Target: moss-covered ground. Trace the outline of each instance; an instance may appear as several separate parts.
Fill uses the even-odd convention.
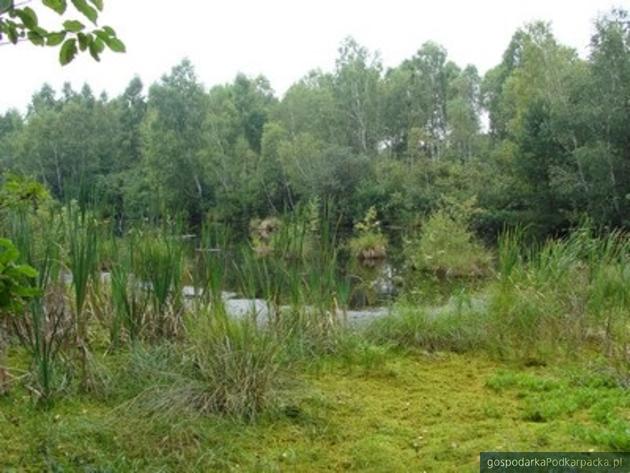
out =
[[[369,367],[330,360],[304,370],[282,396],[282,403],[251,424],[214,417],[165,417],[143,413],[114,395],[99,398],[75,396],[60,398],[49,411],[34,406],[28,393],[18,388],[0,401],[0,471],[152,471],[324,472],[329,471],[390,472],[478,472],[480,451],[594,451],[630,450],[630,391],[615,386],[604,377],[564,368],[505,365],[478,355],[433,354],[417,355],[386,354],[380,362]]]

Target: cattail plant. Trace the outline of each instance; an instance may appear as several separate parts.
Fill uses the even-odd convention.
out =
[[[140,279],[139,284],[148,292],[151,308],[151,318],[147,328],[157,337],[169,337],[177,334],[181,324],[181,313],[183,308],[182,297],[182,277],[185,253],[179,227],[165,227],[160,233],[148,232],[140,236],[137,253],[138,257],[134,262],[135,266],[135,272]]]
[[[194,263],[192,275],[196,299],[203,305],[213,303],[222,305],[222,294],[227,276],[230,261],[229,250],[231,235],[227,226],[205,221],[202,226],[198,242],[198,246],[195,250]]]
[[[47,408],[51,405],[56,395],[63,390],[68,380],[64,372],[61,361],[64,349],[68,348],[73,329],[73,319],[66,303],[65,285],[59,280],[60,266],[60,246],[58,242],[61,236],[60,220],[51,215],[46,226],[46,239],[42,235],[29,230],[30,226],[24,222],[23,231],[39,239],[42,245],[41,254],[26,249],[30,264],[37,268],[36,286],[39,295],[30,302],[23,318],[14,321],[14,329],[23,345],[31,355],[32,363],[32,374],[30,378],[29,389],[35,394],[37,401]]]
[[[140,339],[146,322],[145,317],[148,303],[147,292],[140,286],[139,281],[133,271],[137,257],[136,250],[138,244],[136,232],[131,231],[123,241],[114,240],[113,246],[115,257],[111,269],[111,293],[113,313],[110,322],[110,340],[113,347],[119,347],[125,340],[134,343]]]
[[[89,371],[89,342],[88,338],[89,318],[89,312],[85,310],[90,282],[92,281],[97,270],[98,256],[98,228],[95,219],[86,211],[80,211],[71,204],[67,207],[65,215],[67,256],[67,265],[72,277],[72,287],[74,298],[75,328],[76,343],[79,353],[81,369],[81,383],[85,390],[91,388],[91,383]]]

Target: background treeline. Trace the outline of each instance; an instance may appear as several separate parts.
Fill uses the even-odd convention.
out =
[[[472,224],[481,235],[492,237],[508,224],[527,224],[541,235],[561,234],[585,216],[598,226],[629,228],[630,216],[630,17],[619,9],[596,21],[587,59],[555,39],[548,24],[536,22],[516,31],[500,62],[482,78],[474,66],[463,67],[450,61],[444,48],[430,41],[396,68],[385,70],[378,56],[349,38],[341,45],[334,72],[314,71],[288,89],[282,100],[275,96],[269,80],[238,75],[233,83],[205,89],[186,59],[146,91],[138,78],[133,79],[120,97],[95,96],[87,84],[78,93],[67,84],[59,94],[46,84],[33,97],[25,116],[11,110],[0,116],[0,169],[36,177],[61,201],[75,200],[97,206],[100,212],[124,225],[127,220],[154,219],[166,214],[184,213],[192,224],[199,224],[206,216],[246,227],[252,219],[276,214],[307,200],[336,201],[344,225],[350,226],[374,206],[385,228],[404,228],[446,201],[478,201]]]

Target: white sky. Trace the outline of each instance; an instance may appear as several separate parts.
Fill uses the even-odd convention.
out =
[[[186,56],[196,65],[198,77],[208,86],[231,81],[238,71],[251,75],[263,74],[268,77],[277,93],[282,94],[294,82],[314,68],[332,69],[339,44],[349,34],[368,49],[380,51],[385,67],[394,66],[414,54],[425,41],[434,40],[447,48],[450,58],[462,66],[468,63],[476,65],[482,73],[498,63],[514,31],[527,22],[537,19],[551,21],[556,35],[561,42],[576,48],[585,56],[595,17],[615,6],[630,8],[629,0],[310,0],[174,0],[106,0],[100,23],[114,27],[127,46],[128,54],[105,53],[102,63],[96,63],[87,55],[81,56],[72,64],[63,68],[57,63],[57,51],[22,44],[0,47],[0,113],[13,106],[23,111],[33,93],[46,81],[59,91],[64,81],[70,81],[77,88],[87,81],[96,93],[105,90],[112,96],[119,94],[137,73],[148,86]]]

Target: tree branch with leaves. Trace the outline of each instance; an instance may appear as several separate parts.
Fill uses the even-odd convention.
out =
[[[19,2],[12,0],[0,0],[0,45],[13,45],[26,41],[38,46],[47,47],[59,47],[59,60],[62,65],[66,65],[73,61],[80,52],[88,52],[96,61],[100,61],[100,56],[106,49],[120,53],[125,52],[126,48],[113,29],[108,26],[98,27],[98,18],[104,7],[103,0],[69,0],[74,9],[69,9],[68,0],[41,0],[43,7],[55,12],[64,20],[61,29],[47,29],[40,23],[38,13],[29,5],[35,2],[30,0]]]

